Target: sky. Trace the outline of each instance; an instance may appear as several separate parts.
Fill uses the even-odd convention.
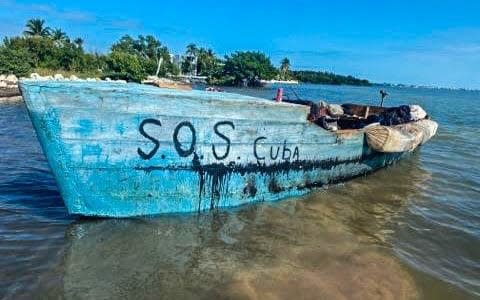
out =
[[[43,18],[49,27],[61,27],[71,38],[82,37],[85,41],[85,48],[90,51],[108,52],[109,46],[123,35],[153,34],[174,53],[183,53],[186,45],[192,42],[212,49],[220,56],[236,51],[257,50],[266,53],[277,66],[283,57],[289,57],[293,69],[306,69],[326,71],[365,78],[373,82],[401,83],[454,88],[480,89],[480,1],[445,0],[389,1],[302,1],[251,1],[154,1],[86,1],[26,1],[0,0],[0,37],[17,35],[23,32],[26,21],[31,18]]]

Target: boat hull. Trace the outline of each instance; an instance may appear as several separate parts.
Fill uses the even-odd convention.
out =
[[[306,193],[312,188],[340,182],[369,173],[392,163],[406,155],[398,153],[384,154],[369,149],[362,131],[329,132],[307,121],[308,107],[290,104],[276,104],[268,101],[233,94],[196,91],[175,91],[131,84],[35,82],[22,82],[21,87],[27,107],[39,140],[46,155],[68,210],[72,214],[95,216],[122,217],[168,213],[191,212],[235,206],[262,201],[273,201]]]

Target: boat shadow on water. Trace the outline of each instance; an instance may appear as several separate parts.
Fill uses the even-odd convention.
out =
[[[67,248],[61,267],[63,280],[61,289],[65,298],[212,298],[245,298],[256,299],[297,297],[300,289],[305,299],[329,298],[376,299],[410,299],[419,296],[415,282],[406,269],[391,255],[389,237],[394,231],[393,221],[400,217],[417,190],[417,185],[428,184],[430,174],[420,168],[418,154],[414,154],[412,158],[400,163],[394,168],[379,171],[372,175],[311,193],[299,201],[295,199],[272,203],[266,203],[207,213],[163,216],[155,218],[121,219],[79,219],[70,225],[66,232]]]

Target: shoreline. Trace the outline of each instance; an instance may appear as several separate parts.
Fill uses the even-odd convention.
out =
[[[317,83],[294,81],[272,80],[262,80],[265,86],[257,87],[248,87],[253,89],[258,88],[271,87],[277,85],[282,87],[283,84],[296,87],[302,85],[314,85],[337,86],[360,87],[382,87],[404,89],[402,88],[415,89],[437,90],[452,91],[475,92],[480,92],[480,89],[453,88],[428,86],[414,85],[400,84],[378,83],[373,83],[369,86],[349,84],[339,84]],[[3,75],[0,81],[9,83],[0,87],[0,103],[11,103],[20,102],[23,100],[18,84],[18,78],[9,79],[13,81],[7,81],[3,78],[7,77]],[[77,81],[89,80],[87,79],[81,79],[75,76],[71,78],[59,78],[58,73],[54,76],[46,76],[38,78],[44,79],[49,78],[53,80],[58,80],[62,79],[67,80]],[[221,85],[215,85],[213,86],[234,88],[237,86]],[[148,80],[146,80],[141,84],[149,84]],[[37,79],[34,75],[31,79]],[[104,81],[109,81],[116,82],[113,80],[107,80]]]

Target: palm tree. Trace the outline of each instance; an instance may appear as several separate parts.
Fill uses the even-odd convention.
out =
[[[197,46],[193,43],[190,43],[186,48],[186,58],[184,62],[184,68],[187,72],[196,76],[198,69],[197,71],[198,58],[199,50]]]
[[[290,66],[290,62],[288,58],[284,58],[281,62],[281,65],[280,70],[281,70],[283,74],[287,74],[289,71]]]
[[[188,55],[194,57],[196,57],[198,53],[198,48],[194,43],[190,43],[186,48],[187,48],[186,53]]]
[[[73,41],[74,43],[75,44],[76,44],[78,48],[82,48],[84,41],[82,38],[77,38]]]
[[[50,35],[50,29],[49,27],[45,27],[45,21],[41,19],[31,19],[27,21],[26,26],[27,30],[24,31],[24,34],[28,36],[47,37]]]
[[[217,63],[217,60],[214,53],[211,49],[201,48],[200,47],[197,51],[197,71],[199,75],[207,75],[213,73]]]
[[[52,40],[59,42],[65,41],[67,38],[67,36],[65,32],[63,32],[60,28],[56,28],[50,32]]]

